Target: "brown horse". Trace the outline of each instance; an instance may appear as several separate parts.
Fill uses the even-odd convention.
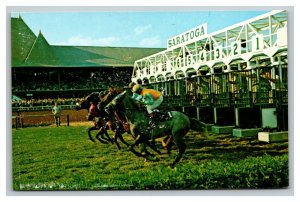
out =
[[[104,143],[111,142],[116,144],[119,150],[121,147],[117,140],[120,139],[122,143],[123,143],[128,146],[130,145],[123,139],[122,135],[125,131],[121,124],[116,123],[112,123],[108,118],[105,112],[106,111],[100,110],[97,106],[96,111],[96,113],[90,113],[89,110],[92,103],[93,103],[99,107],[99,103],[104,104],[103,100],[101,98],[103,95],[100,93],[92,93],[87,96],[84,99],[81,103],[77,103],[75,109],[76,110],[86,109],[88,112],[88,120],[94,122],[94,126],[88,129],[88,135],[90,140],[94,142],[95,142],[94,138],[92,137],[91,132],[98,129],[98,133],[96,135],[96,139],[102,143]],[[113,138],[110,138],[107,132],[107,130],[111,130],[115,131],[115,134]],[[109,101],[110,99],[106,100]]]

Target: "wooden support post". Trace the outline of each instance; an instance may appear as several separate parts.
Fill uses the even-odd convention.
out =
[[[21,118],[21,128],[23,128],[24,124],[23,115]]]
[[[18,128],[18,116],[16,116],[15,119],[15,126],[17,130]]]
[[[67,125],[69,128],[69,114],[67,114]]]

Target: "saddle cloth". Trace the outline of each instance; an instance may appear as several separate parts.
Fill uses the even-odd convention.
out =
[[[171,119],[172,119],[172,114],[170,112],[166,111],[162,111],[154,110],[153,113],[153,121],[156,122],[167,121]]]

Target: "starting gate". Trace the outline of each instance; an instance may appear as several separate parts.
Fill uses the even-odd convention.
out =
[[[189,32],[193,37],[197,30],[203,29],[200,35],[190,42],[169,47],[163,51],[135,61],[132,77],[132,81],[139,79],[148,82],[149,87],[162,91],[164,96],[162,107],[180,109],[188,113],[189,107],[197,118],[205,122],[220,125],[234,125],[241,128],[257,127],[287,130],[288,92],[288,65],[287,32],[287,12],[283,10],[275,10],[210,34],[206,33],[205,25]]]

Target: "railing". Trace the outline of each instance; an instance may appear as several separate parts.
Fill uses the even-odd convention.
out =
[[[258,106],[263,107],[274,107],[277,105],[287,105],[288,101],[287,95],[287,91],[285,92],[276,92],[276,94],[272,94],[271,91],[266,91],[252,92],[248,92],[238,93],[233,93],[227,92],[219,94],[200,94],[196,96],[190,95],[165,95],[164,100],[161,107],[165,108],[166,107],[179,107],[177,106],[184,107],[211,107],[220,108],[227,107],[246,108]]]
[[[17,128],[15,129],[22,128],[23,128],[25,124],[24,123],[24,119],[30,119],[39,117],[39,120],[42,117],[49,119],[49,118],[54,116],[53,114],[49,114],[29,115],[17,114],[19,115],[13,116],[12,117],[12,127]],[[70,115],[68,114],[61,114],[60,116],[62,121],[62,117],[66,117],[66,126],[70,126]],[[42,123],[44,124],[48,124],[53,123],[52,117],[51,120],[52,121],[47,120],[43,120]]]
[[[51,111],[53,107],[54,106],[50,106],[49,105],[45,106],[31,106],[27,107],[27,106],[12,107],[12,111],[15,112],[33,111],[43,111],[47,110]],[[70,110],[74,109],[76,105],[58,105],[62,108],[61,109],[67,110],[65,109],[70,109]]]

